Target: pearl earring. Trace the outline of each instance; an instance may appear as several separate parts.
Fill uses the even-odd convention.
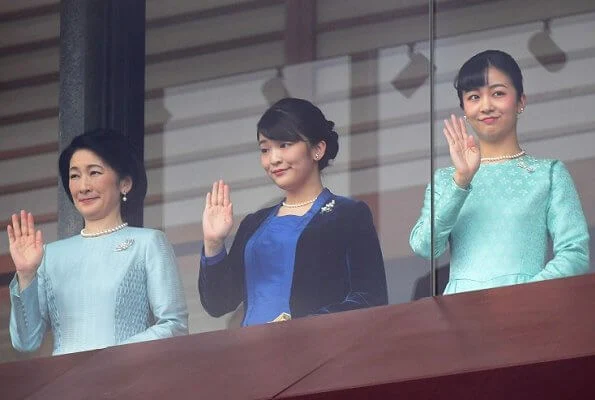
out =
[[[123,202],[126,202],[127,200],[126,192],[123,192],[122,195],[123,196],[122,199]]]
[[[465,115],[464,114],[463,118],[466,123],[467,121],[467,116]]]
[[[315,158],[317,161],[320,156],[319,153],[317,153],[315,154]]]

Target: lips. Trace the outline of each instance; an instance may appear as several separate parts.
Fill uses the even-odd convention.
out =
[[[497,121],[498,117],[490,117],[479,120],[483,123],[484,123],[488,125],[492,125],[493,124]]]
[[[287,168],[283,169],[276,169],[270,172],[274,175],[277,176],[283,175],[282,174],[284,173],[289,169]]]
[[[78,201],[79,203],[84,204],[88,204],[97,199],[97,197],[94,197],[90,198],[79,198]]]

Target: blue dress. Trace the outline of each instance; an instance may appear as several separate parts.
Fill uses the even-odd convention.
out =
[[[437,170],[435,174],[435,257],[442,255],[450,242],[450,278],[444,293],[448,294],[569,276],[585,273],[589,267],[589,237],[587,224],[572,178],[562,162],[524,156],[519,159],[493,164],[482,164],[474,177],[468,190],[461,189],[453,181],[454,167]],[[426,258],[430,258],[430,189],[428,185],[421,214],[410,235],[410,245],[415,253]],[[546,260],[548,243],[548,236],[552,239],[554,256],[550,261]]]
[[[51,329],[54,337],[53,355],[89,350],[122,344],[188,334],[188,316],[183,289],[178,273],[173,249],[162,232],[150,229],[127,227],[110,234],[87,239],[79,235],[46,245],[42,262],[32,283],[20,293],[16,276],[9,285],[11,301],[10,333],[13,346],[19,351],[33,351],[39,348],[47,329]]]
[[[335,195],[325,188],[311,209],[313,216],[302,231],[295,247],[295,256],[291,265],[293,269],[289,302],[292,319],[359,309],[387,304],[388,300],[383,258],[371,211],[365,202]],[[210,316],[218,317],[235,310],[243,302],[246,308],[250,307],[248,293],[246,274],[248,267],[246,261],[246,248],[249,241],[268,218],[277,213],[278,205],[256,211],[243,219],[239,226],[229,253],[222,251],[219,256],[210,258],[208,264],[205,256],[201,257],[198,286],[201,303]]]
[[[244,251],[246,291],[246,310],[243,321],[241,326],[247,326],[270,322],[283,313],[291,315],[290,306],[290,300],[297,244],[299,238],[306,226],[330,196],[330,192],[326,190],[321,193],[308,211],[302,216],[291,215],[277,216],[280,204],[273,208],[265,220],[248,241]],[[220,253],[212,257],[203,257],[203,266],[208,267],[217,263],[226,256],[226,250],[222,249]]]

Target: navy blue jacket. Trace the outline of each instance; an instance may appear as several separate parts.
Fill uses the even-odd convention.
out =
[[[332,194],[327,203],[334,199],[334,205],[330,211],[319,211],[306,226],[298,240],[297,245],[290,300],[292,319],[310,315],[331,313],[387,304],[387,289],[383,258],[378,238],[369,207],[363,202]],[[198,282],[201,304],[211,316],[217,317],[235,310],[242,301],[246,301],[244,251],[248,241],[275,206],[263,209],[247,216],[242,220],[228,255],[217,264],[207,266],[201,265]]]

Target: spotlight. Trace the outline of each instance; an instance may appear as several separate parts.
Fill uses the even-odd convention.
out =
[[[267,101],[270,106],[283,98],[289,97],[289,93],[284,83],[282,72],[280,66],[277,70],[277,75],[274,77],[268,80],[263,84],[261,89],[262,93]]]
[[[408,47],[408,55],[410,60],[403,70],[391,81],[392,86],[404,96],[410,98],[426,81],[430,75],[430,63],[427,57],[423,54],[414,52],[414,45],[410,44]]]
[[[565,52],[554,42],[550,35],[550,25],[547,19],[544,23],[544,30],[533,35],[529,40],[528,45],[528,49],[543,67],[550,72],[558,72],[565,66],[567,59]]]

